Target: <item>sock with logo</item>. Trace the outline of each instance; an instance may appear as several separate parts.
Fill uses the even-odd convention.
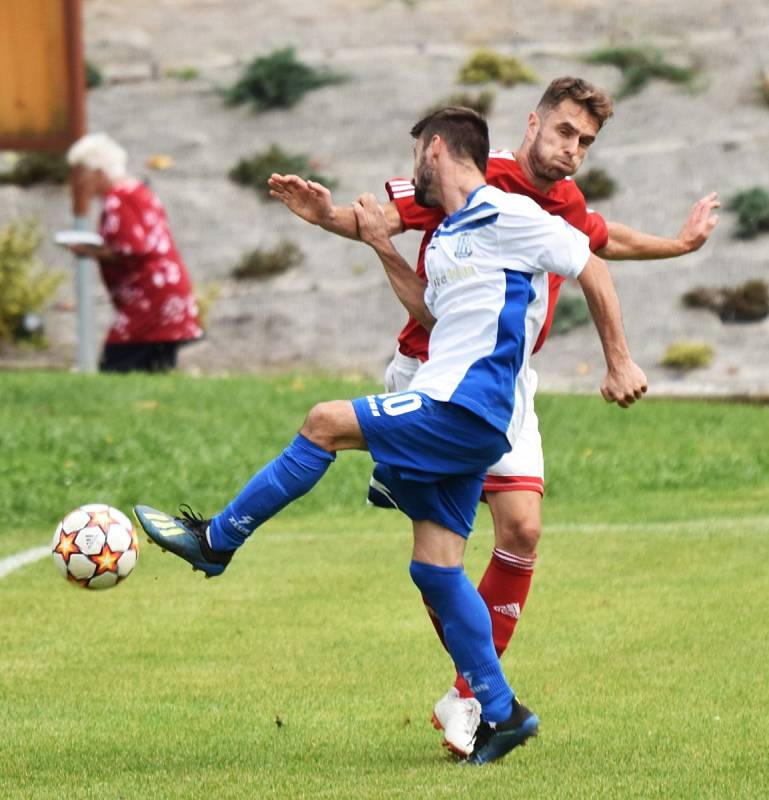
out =
[[[491,559],[478,587],[478,591],[489,610],[491,618],[493,639],[497,655],[501,657],[505,651],[512,637],[518,620],[526,602],[531,585],[536,557],[526,558],[495,548],[492,553]],[[461,697],[472,697],[472,692],[459,672],[455,684]]]
[[[209,543],[214,550],[233,550],[240,546],[256,528],[291,502],[309,491],[322,477],[335,458],[335,454],[325,450],[298,433],[289,446],[276,458],[256,473],[231,503],[218,515],[211,520],[208,533]]]
[[[468,682],[481,705],[483,718],[490,722],[501,722],[509,717],[514,695],[505,678],[495,651],[491,633],[491,625],[488,610],[478,592],[466,575],[462,567],[441,567],[412,560],[410,570],[412,579],[440,620],[446,646],[453,660]]]

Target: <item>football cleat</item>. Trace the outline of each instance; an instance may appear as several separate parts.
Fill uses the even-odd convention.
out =
[[[475,735],[481,720],[481,706],[476,698],[461,698],[456,687],[452,686],[449,690],[436,704],[433,711],[432,722],[435,728],[444,732],[443,745],[456,755],[462,758],[468,757],[473,751]]]
[[[480,765],[494,761],[501,758],[517,746],[522,745],[531,737],[537,735],[539,724],[539,718],[531,711],[514,698],[511,716],[507,720],[497,723],[490,723],[482,719],[476,732],[474,749],[465,763],[476,765]]]
[[[135,516],[150,539],[160,546],[163,551],[169,551],[190,563],[194,571],[199,570],[208,578],[220,575],[229,563],[235,551],[217,551],[212,549],[208,543],[206,534],[210,521],[195,513],[186,505],[180,506],[181,516],[175,517],[149,506],[137,505],[134,509]]]

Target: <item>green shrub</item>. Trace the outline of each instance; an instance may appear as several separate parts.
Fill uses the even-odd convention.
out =
[[[662,366],[673,368],[683,371],[688,371],[709,366],[714,354],[712,347],[706,344],[686,341],[680,341],[669,346],[660,362]]]
[[[769,317],[769,287],[764,280],[751,280],[740,286],[733,288],[720,288],[698,287],[683,295],[682,300],[685,306],[692,308],[707,308],[715,311],[723,322],[744,322],[757,321]]]
[[[576,177],[575,181],[582,192],[586,200],[590,201],[597,200],[606,199],[612,196],[616,189],[616,183],[606,171],[600,168],[592,168],[585,173]]]
[[[294,48],[285,48],[255,59],[247,65],[238,81],[225,91],[225,96],[228,103],[235,106],[249,101],[259,111],[274,108],[288,108],[297,103],[305,93],[323,86],[344,81],[345,77],[327,70],[316,70],[296,60]]]
[[[496,95],[493,90],[486,89],[475,95],[465,92],[461,92],[455,93],[443,100],[436,103],[425,112],[424,116],[426,116],[448,106],[458,106],[472,109],[486,118],[490,113],[493,107]]]
[[[0,230],[0,345],[24,337],[23,323],[25,316],[40,311],[56,290],[64,275],[48,271],[35,254],[42,238],[40,227],[34,219],[10,223]]]
[[[212,282],[207,284],[200,289],[196,287],[195,291],[198,310],[198,318],[200,326],[203,330],[207,329],[212,307],[220,295],[221,289],[219,283]]]
[[[97,66],[86,59],[85,64],[85,74],[86,88],[90,89],[100,86],[103,82],[103,77],[101,72]]]
[[[239,264],[233,269],[232,274],[237,280],[262,279],[276,275],[301,264],[304,257],[302,252],[298,246],[289,240],[282,240],[272,249],[257,248],[243,256]]]
[[[744,239],[753,238],[763,231],[769,231],[769,193],[760,187],[755,187],[737,194],[730,199],[727,204],[727,209],[737,213],[737,223],[734,233],[735,237]]]
[[[234,167],[229,171],[228,178],[239,185],[250,186],[265,195],[269,197],[269,188],[267,181],[272,173],[287,174],[295,174],[307,180],[311,180],[322,184],[332,190],[336,184],[334,180],[314,172],[311,162],[306,155],[289,155],[276,145],[272,145],[268,150],[248,158],[240,159]]]
[[[0,173],[0,184],[12,184],[24,187],[39,183],[51,183],[60,184],[67,181],[69,173],[69,168],[64,155],[51,153],[38,153],[34,152],[24,154],[14,158],[9,169]]]
[[[464,84],[475,84],[495,81],[504,86],[513,86],[519,83],[536,83],[538,79],[535,73],[527,66],[514,57],[507,57],[488,49],[480,49],[475,51],[459,70],[458,82]]]
[[[590,323],[591,317],[589,309],[583,295],[579,294],[561,294],[555,309],[551,331],[552,335],[562,335],[575,328]]]
[[[189,67],[172,68],[168,68],[165,72],[166,77],[173,78],[177,80],[186,82],[197,79],[199,76],[199,71],[196,67]]]
[[[769,313],[769,289],[763,280],[754,280],[732,290],[727,290],[726,297],[719,314],[722,321],[727,322],[756,321],[766,318]]]
[[[696,70],[691,67],[681,67],[667,62],[662,52],[656,48],[646,47],[621,46],[597,49],[584,57],[588,63],[617,66],[622,72],[623,78],[620,86],[615,95],[618,100],[639,92],[654,78],[672,82],[691,85],[696,75]]]
[[[683,305],[688,308],[704,308],[716,310],[720,307],[722,294],[723,290],[719,288],[705,287],[697,287],[683,294],[682,299]]]

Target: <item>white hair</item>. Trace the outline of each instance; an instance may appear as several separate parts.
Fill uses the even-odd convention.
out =
[[[75,142],[67,152],[67,161],[70,166],[76,166],[81,165],[93,170],[100,170],[112,181],[118,180],[124,177],[126,173],[127,153],[118,143],[105,133],[92,133],[84,136]]]

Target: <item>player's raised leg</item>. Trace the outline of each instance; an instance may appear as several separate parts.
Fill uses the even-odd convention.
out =
[[[344,449],[367,449],[350,400],[320,403],[310,411],[300,432],[282,453],[256,473],[241,491],[222,512],[209,520],[195,515],[188,509],[177,517],[147,506],[135,506],[136,517],[152,541],[183,559],[210,577],[221,575],[233,554],[260,525],[294,500],[308,492],[323,476],[335,457],[336,451]]]

